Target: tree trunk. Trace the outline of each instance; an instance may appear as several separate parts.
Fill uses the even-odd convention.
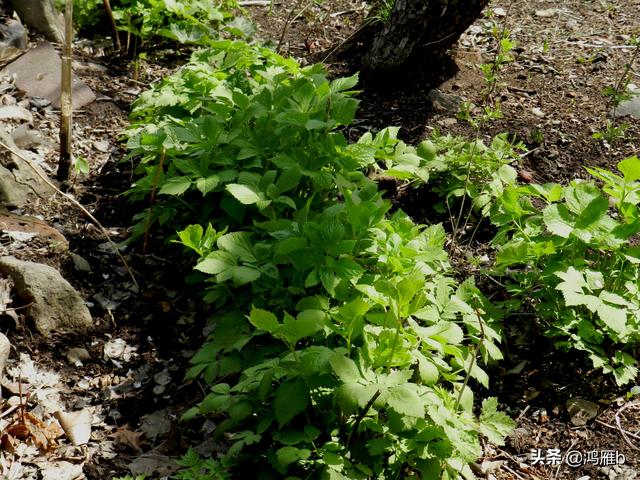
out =
[[[479,16],[482,10],[487,4],[489,0],[396,0],[388,21],[384,24],[377,22],[379,26],[371,38],[371,29],[366,29],[367,40],[372,44],[362,58],[362,62],[365,69],[374,71],[389,70],[403,66],[411,59],[439,58],[457,41],[460,36]]]

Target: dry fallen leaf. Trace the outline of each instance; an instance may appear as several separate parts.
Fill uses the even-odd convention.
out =
[[[113,434],[109,435],[114,438],[117,442],[121,444],[129,447],[138,452],[142,452],[141,446],[143,434],[142,432],[136,432],[129,430],[129,425],[124,425],[123,427],[119,428]]]
[[[84,409],[79,411],[67,413],[66,412],[58,411],[54,413],[54,417],[59,421],[62,428],[69,439],[74,446],[84,445],[89,441],[91,434],[91,427],[93,418],[92,413],[88,410]]]

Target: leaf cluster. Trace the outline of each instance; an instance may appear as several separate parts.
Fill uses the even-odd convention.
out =
[[[211,387],[203,401],[184,416],[212,415],[218,425],[216,432],[232,444],[226,458],[235,460],[234,472],[258,478],[317,478],[340,479],[414,477],[473,478],[468,466],[480,453],[479,434],[499,444],[513,422],[496,408],[495,400],[484,400],[479,418],[475,416],[473,392],[465,379],[487,387],[486,362],[500,359],[499,314],[469,279],[459,284],[454,278],[444,247],[445,233],[441,225],[419,226],[400,211],[389,216],[390,205],[369,176],[390,175],[402,181],[414,178],[427,182],[436,155],[424,145],[416,149],[397,140],[397,129],[389,128],[349,145],[339,128],[351,123],[358,104],[353,97],[357,77],[329,80],[322,66],[302,67],[266,49],[241,42],[220,41],[207,51],[196,53],[189,64],[142,96],[135,107],[129,146],[138,163],[138,178],[129,195],[142,199],[158,191],[153,220],[162,225],[181,226],[179,241],[198,256],[196,273],[205,283],[207,301],[216,307],[213,332],[192,361],[191,378],[202,377]]]

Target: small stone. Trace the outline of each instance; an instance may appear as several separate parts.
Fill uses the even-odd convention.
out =
[[[536,116],[540,118],[544,118],[546,116],[544,112],[539,108],[537,107],[533,107],[531,110],[532,113]]]
[[[31,129],[28,124],[22,124],[11,132],[11,136],[15,143],[18,148],[25,149],[31,149],[47,143],[44,139],[37,134],[35,130]]]
[[[443,126],[451,126],[457,124],[457,119],[453,118],[444,118],[446,119],[439,120],[438,123],[439,124]]]
[[[92,271],[91,265],[89,263],[85,258],[73,252],[68,252],[74,264],[74,268],[78,271],[88,273]]]
[[[450,94],[444,93],[438,89],[431,89],[427,95],[429,100],[435,108],[447,111],[453,113],[457,113],[459,110],[463,102],[463,98],[457,95]]]
[[[4,334],[0,333],[0,381],[2,381],[3,376],[6,365],[11,349],[11,345],[9,340]]]
[[[640,119],[640,95],[636,94],[630,99],[623,101],[615,108],[613,112],[616,117],[620,117],[629,116],[636,119]]]
[[[493,9],[493,12],[496,17],[505,17],[506,15],[506,11],[504,8],[500,7],[497,7]]]
[[[19,260],[10,256],[2,256],[0,260],[0,272],[5,275],[10,276],[14,283],[17,296],[22,301],[29,304],[26,313],[40,333],[46,336],[52,332],[59,333],[82,333],[93,326],[93,321],[90,313],[81,296],[61,275],[57,270],[47,265]]]
[[[26,108],[16,105],[9,105],[0,107],[0,120],[16,120],[29,122],[29,123],[33,121],[33,117],[31,113]]]
[[[81,347],[74,347],[69,349],[66,353],[66,357],[69,364],[76,366],[81,366],[84,364],[81,362],[91,359],[91,356],[87,350]]]
[[[539,17],[546,18],[552,17],[556,15],[559,11],[558,9],[553,8],[550,8],[546,9],[536,10],[535,15]]]
[[[99,151],[104,153],[108,153],[110,150],[110,143],[107,141],[102,140],[104,141],[95,141],[93,144],[94,148]]]
[[[591,420],[596,417],[599,412],[599,405],[595,403],[578,397],[575,397],[568,400],[566,404],[566,408],[571,418],[571,422],[576,426],[584,426]]]

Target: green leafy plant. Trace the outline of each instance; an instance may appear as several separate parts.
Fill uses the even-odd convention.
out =
[[[235,18],[231,12],[238,4],[234,1],[214,2],[206,0],[122,0],[120,8],[114,8],[113,13],[119,29],[134,35],[143,42],[147,41],[153,38],[162,38],[172,40],[177,42],[198,45],[207,45],[218,38],[220,29],[224,29],[229,34],[240,37],[251,35],[253,30],[250,24],[240,17]]]
[[[358,103],[353,97],[357,77],[328,80],[322,66],[303,67],[264,48],[223,40],[207,51],[195,54],[191,63],[141,97],[134,109],[129,144],[140,175],[129,195],[140,200],[158,192],[157,202],[140,215],[141,224],[183,226],[177,239],[198,256],[195,279],[205,281],[205,300],[215,306],[214,331],[192,361],[189,378],[201,377],[211,386],[207,396],[184,416],[209,415],[219,424],[216,433],[231,444],[226,458],[234,461],[229,471],[235,476],[350,479],[436,476],[446,478],[473,477],[468,465],[480,454],[480,434],[499,444],[513,422],[497,410],[495,399],[484,400],[480,416],[475,417],[472,385],[489,385],[483,365],[500,358],[499,313],[469,279],[458,285],[444,250],[445,232],[441,225],[418,226],[400,211],[388,216],[391,204],[383,198],[371,176],[390,175],[402,181],[427,182],[435,155],[425,144],[416,149],[397,139],[397,129],[389,128],[349,145],[339,129],[352,121]]]
[[[230,465],[226,462],[211,458],[206,459],[190,448],[185,455],[176,463],[182,468],[170,478],[177,480],[231,480],[231,475],[228,471]]]
[[[589,172],[604,183],[602,189],[590,182],[573,182],[567,186],[552,184],[509,187],[491,212],[492,222],[500,228],[493,242],[497,248],[496,263],[498,274],[508,274],[515,282],[511,287],[514,293],[528,297],[541,318],[548,323],[547,334],[557,340],[556,345],[562,348],[575,348],[587,352],[595,367],[613,374],[618,384],[627,383],[635,377],[637,369],[633,353],[640,338],[640,307],[638,265],[640,261],[640,250],[629,240],[640,232],[640,218],[638,207],[640,200],[640,159],[631,157],[617,164],[621,175],[599,168],[588,168]]]

